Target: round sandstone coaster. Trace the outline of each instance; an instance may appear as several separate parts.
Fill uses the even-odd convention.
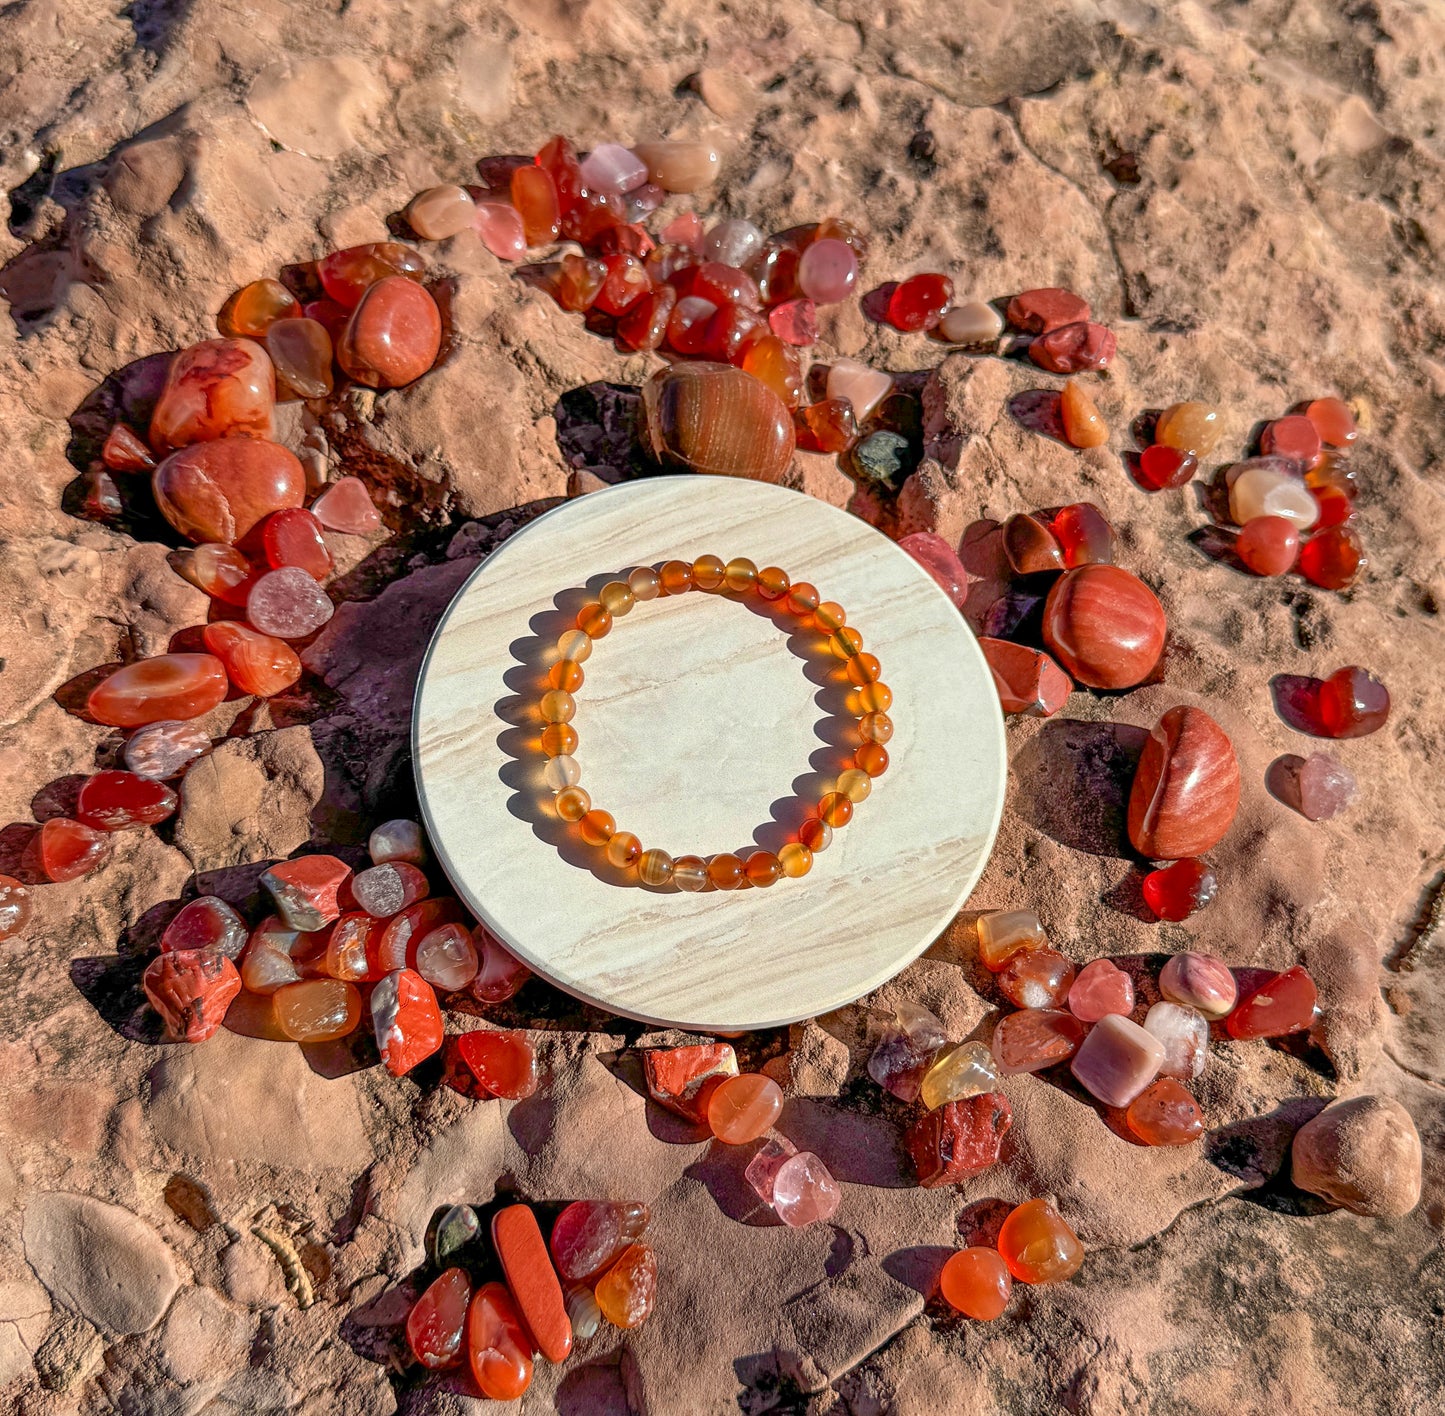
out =
[[[891,541],[851,515],[797,492],[754,481],[687,475],[644,479],[585,495],[542,516],[495,551],[460,590],[434,635],[417,688],[413,750],[421,810],[439,861],[467,905],[534,971],[570,993],[619,1015],[699,1031],[741,1031],[786,1024],[853,1002],[910,963],[947,927],[983,871],[1000,819],[1007,771],[1003,723],[989,669],[966,623],[924,569]],[[889,768],[805,877],[735,891],[651,889],[613,868],[556,815],[542,775],[538,700],[560,636],[603,584],[629,570],[709,554],[778,566],[843,606],[894,693]],[[757,597],[694,592],[638,603],[595,645],[575,700],[581,787],[626,830],[674,855],[779,850],[850,759],[857,740],[846,677],[820,637]]]

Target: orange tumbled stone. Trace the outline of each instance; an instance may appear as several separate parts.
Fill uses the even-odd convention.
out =
[[[176,530],[195,542],[235,544],[271,512],[303,506],[306,487],[305,471],[296,456],[278,444],[250,437],[219,437],[212,441],[196,442],[173,453],[158,465],[152,477],[153,491],[161,513]]]
[[[146,997],[162,1018],[168,1036],[177,1041],[200,1042],[212,1036],[219,1028],[231,1003],[241,991],[240,975],[231,960],[216,950],[199,949],[168,951],[151,961],[141,980]]]
[[[1070,445],[1081,449],[1099,446],[1107,442],[1109,430],[1094,402],[1079,382],[1070,378],[1062,389],[1060,409],[1065,435]]]
[[[997,1250],[985,1247],[972,1247],[953,1254],[944,1264],[939,1280],[941,1295],[954,1309],[976,1320],[989,1321],[1001,1315],[1006,1308],[1011,1294],[1012,1280],[1004,1260]]]
[[[301,674],[301,660],[285,642],[232,621],[219,621],[206,626],[203,636],[207,648],[224,662],[229,679],[243,692],[262,697],[270,697],[293,685]]]
[[[773,391],[788,409],[796,409],[801,402],[803,387],[801,364],[796,352],[775,334],[766,334],[750,343],[741,357],[740,367]]]
[[[218,339],[205,341],[178,352],[169,367],[165,384],[152,416],[149,431],[150,445],[159,452],[228,436],[269,439],[273,433],[275,382],[272,362],[261,345],[250,339]]]
[[[374,388],[402,387],[425,374],[435,363],[441,344],[441,318],[435,300],[423,286],[403,276],[388,276],[368,289],[353,313],[335,351],[338,362],[351,379]]]
[[[713,1090],[727,1078],[739,1075],[734,1047],[726,1043],[692,1045],[675,1048],[650,1048],[642,1052],[646,1081],[649,1093],[656,1102],[688,1120],[700,1123],[706,1120],[707,1104]]]
[[[1083,1262],[1084,1250],[1076,1235],[1047,1199],[1037,1198],[1017,1206],[1005,1220],[999,1234],[998,1245],[999,1252],[1014,1278],[1030,1284],[1045,1284],[1065,1281],[1077,1271]]]
[[[550,1362],[563,1362],[572,1349],[573,1337],[562,1294],[561,1286],[533,1211],[525,1204],[513,1204],[498,1211],[492,1218],[491,1233],[492,1241],[518,1309],[536,1347]]]
[[[1324,443],[1337,448],[1346,448],[1354,443],[1358,435],[1358,428],[1352,411],[1343,400],[1333,397],[1325,397],[1311,402],[1305,409],[1305,415],[1313,425]]]
[[[627,1248],[598,1283],[595,1291],[597,1304],[603,1315],[612,1325],[624,1329],[635,1328],[645,1321],[655,1302],[657,1283],[657,1263],[654,1251],[646,1244],[633,1244]]]
[[[90,716],[105,725],[128,728],[166,720],[185,720],[203,715],[224,700],[227,690],[227,676],[221,660],[211,654],[163,654],[122,667],[91,690],[86,704]]]
[[[302,308],[289,288],[273,278],[264,278],[252,282],[236,292],[228,299],[217,317],[217,325],[223,334],[231,337],[262,337],[276,320],[299,316]]]
[[[409,967],[388,972],[373,988],[370,1002],[374,1034],[383,1062],[394,1076],[402,1076],[442,1046],[444,1028],[439,1005],[433,988],[421,975]]]
[[[794,426],[787,408],[771,388],[739,369],[718,363],[679,363],[654,375],[642,390],[648,437],[654,456],[663,461],[679,463],[701,473],[744,477],[773,482],[779,481],[790,464],[795,446]]]
[[[303,980],[283,986],[274,994],[274,1009],[278,1024],[287,1037],[299,1042],[329,1041],[346,1035],[355,1030],[361,1018],[361,994],[351,982],[335,979],[318,978]]]
[[[473,1377],[484,1396],[495,1400],[512,1401],[524,1394],[531,1382],[533,1371],[532,1345],[511,1294],[504,1284],[494,1281],[483,1284],[473,1296],[467,1317],[466,1337],[468,1360]]]
[[[708,1123],[715,1136],[726,1144],[742,1144],[757,1139],[773,1125],[782,1109],[783,1097],[778,1084],[764,1074],[750,1073],[730,1078],[715,1089],[709,1098],[707,1112]]]
[[[1204,1125],[1202,1112],[1195,1098],[1174,1078],[1164,1077],[1153,1082],[1128,1105],[1125,1119],[1130,1130],[1142,1141],[1151,1146],[1173,1146],[1189,1144],[1203,1135]]]

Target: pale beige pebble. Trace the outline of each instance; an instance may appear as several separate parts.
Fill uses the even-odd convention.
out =
[[[194,763],[181,780],[175,828],[175,842],[199,871],[287,856],[311,838],[311,814],[322,798],[326,777],[308,728],[298,726],[224,740],[208,755]]]
[[[65,1393],[71,1391],[93,1373],[103,1360],[105,1341],[92,1323],[76,1314],[63,1311],[57,1314],[43,1342],[35,1353],[34,1364],[37,1377],[45,1390]]]
[[[720,160],[717,148],[708,142],[669,140],[633,144],[632,152],[648,167],[650,179],[670,192],[689,193],[711,184],[717,176]]]
[[[756,88],[747,77],[735,71],[708,68],[700,71],[693,80],[699,95],[710,110],[721,118],[732,119],[743,117],[755,107],[757,102]]]
[[[171,1377],[182,1384],[218,1381],[245,1365],[251,1333],[251,1323],[244,1311],[233,1306],[206,1287],[184,1288],[173,1301],[160,1333],[160,1356]]]
[[[1002,334],[1003,320],[996,308],[980,299],[954,305],[945,312],[936,329],[936,336],[947,342],[968,346],[994,344]]]
[[[605,489],[609,484],[585,467],[572,470],[568,477],[567,494],[570,498]]]
[[[0,1388],[17,1379],[31,1368],[33,1355],[41,1344],[51,1319],[51,1303],[45,1288],[34,1280],[20,1278],[0,1281]]]
[[[356,147],[366,147],[389,95],[365,60],[349,54],[320,58],[278,61],[260,72],[251,83],[246,102],[253,118],[268,137],[282,146],[315,158],[336,159]]]
[[[150,1072],[146,1117],[155,1138],[181,1155],[208,1162],[254,1162],[287,1169],[333,1168],[359,1170],[371,1162],[373,1152],[362,1114],[359,1086],[355,1074],[328,1078],[312,1068],[302,1048],[267,1045],[222,1029],[202,1047],[168,1049]]]
[[[1422,1145],[1411,1114],[1398,1102],[1390,1098],[1366,1095],[1335,1102],[1303,1126],[1295,1135],[1291,1151],[1291,1177],[1295,1185],[1360,1214],[1370,1216],[1400,1217],[1409,1213],[1420,1202],[1422,1178]]]
[[[475,215],[475,204],[465,189],[454,185],[434,186],[418,194],[407,207],[407,218],[420,237],[430,240],[442,240],[470,227]]]
[[[84,1316],[102,1330],[122,1335],[146,1332],[160,1320],[177,1289],[179,1278],[172,1253],[158,1232],[127,1209],[85,1196],[62,1191],[42,1191],[31,1196],[25,1210],[22,1229],[25,1257],[54,1300]]]

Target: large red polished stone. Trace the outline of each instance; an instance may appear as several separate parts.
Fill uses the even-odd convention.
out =
[[[1365,668],[1348,666],[1319,681],[1314,697],[1313,729],[1318,735],[1336,738],[1350,738],[1368,735],[1380,729],[1388,719],[1391,701],[1387,687]]]
[[[108,863],[113,852],[113,844],[109,833],[64,817],[56,817],[46,821],[41,828],[39,842],[41,866],[47,878],[54,883],[83,877]]]
[[[306,486],[304,469],[293,453],[278,444],[253,438],[229,437],[193,444],[170,455],[156,469],[151,480],[158,507],[171,525],[194,542],[232,544],[242,539],[254,526],[273,511],[303,505]]]
[[[203,342],[181,351],[170,364],[164,389],[152,415],[148,439],[157,453],[228,436],[267,439],[272,437],[276,382],[272,362],[261,344],[249,339],[216,339]]]
[[[440,314],[434,299],[424,287],[403,276],[388,276],[369,288],[357,306],[337,346],[337,361],[354,381],[376,388],[400,387],[420,377],[434,366],[440,347],[442,330]]]
[[[998,1161],[1002,1138],[1012,1123],[1011,1105],[1001,1093],[989,1092],[950,1102],[920,1118],[905,1135],[905,1144],[913,1161],[921,1187],[928,1188],[957,1183],[978,1174]]]
[[[465,1269],[455,1267],[446,1270],[427,1288],[408,1315],[406,1329],[408,1345],[417,1361],[429,1369],[438,1369],[454,1365],[462,1358],[462,1341],[471,1294],[471,1285]]]
[[[1171,860],[1202,855],[1221,840],[1234,820],[1240,796],[1240,767],[1231,742],[1221,727],[1201,709],[1183,705],[1167,711],[1152,730],[1136,770],[1128,806],[1128,835],[1136,850],[1149,858]]]
[[[156,824],[173,815],[177,804],[177,794],[163,782],[143,777],[128,771],[108,770],[92,774],[81,787],[77,801],[76,820],[96,830],[115,831]]]
[[[1029,346],[1029,357],[1042,368],[1061,375],[1105,368],[1116,353],[1116,339],[1112,332],[1102,325],[1090,322],[1077,322],[1057,327],[1035,338]]]
[[[206,647],[224,663],[231,682],[243,692],[262,697],[270,697],[293,685],[300,677],[302,665],[296,653],[282,641],[233,621],[218,621],[206,626],[203,635]]]
[[[142,985],[147,998],[162,1018],[168,1036],[177,1041],[200,1042],[212,1036],[219,1028],[231,1003],[241,990],[241,979],[235,965],[221,953],[211,950],[181,950],[163,953],[149,964],[142,978]]]
[[[535,1092],[539,1081],[535,1050],[524,1032],[517,1030],[473,1029],[457,1038],[456,1047],[458,1054],[486,1095],[512,1100],[524,1099]]]
[[[1354,583],[1369,562],[1361,538],[1351,525],[1338,524],[1318,530],[1305,541],[1299,553],[1299,569],[1312,583],[1324,588],[1339,590],[1347,588]]]
[[[524,1326],[515,1301],[505,1284],[494,1281],[482,1284],[473,1297],[468,1311],[466,1335],[468,1360],[473,1377],[484,1396],[499,1401],[512,1401],[524,1394],[530,1384],[533,1373],[532,1341]]]
[[[1088,564],[1065,572],[1054,585],[1045,604],[1043,630],[1045,642],[1066,671],[1079,681],[1093,687],[1107,689],[1127,688],[1143,681],[1157,665],[1165,642],[1166,624],[1163,609],[1153,591],[1133,573],[1112,564]]]
[[[953,300],[953,284],[948,276],[937,273],[921,273],[899,282],[890,296],[887,309],[889,322],[900,330],[912,332],[931,328],[937,324]]]
[[[1038,717],[1050,717],[1062,708],[1073,688],[1072,682],[1049,655],[1027,646],[996,638],[980,637],[978,642],[989,665],[1004,713],[1022,713]]]
[[[1308,1028],[1312,1022],[1317,1001],[1317,989],[1308,972],[1302,966],[1296,966],[1266,980],[1242,998],[1226,1020],[1226,1029],[1235,1040],[1281,1036]]]
[[[228,686],[224,665],[213,654],[163,654],[122,667],[89,692],[86,709],[96,721],[112,726],[130,728],[166,720],[186,720],[205,714],[224,700]]]

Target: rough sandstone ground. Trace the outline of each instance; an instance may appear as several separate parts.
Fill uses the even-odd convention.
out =
[[[1076,1094],[1026,1076],[1007,1085],[1016,1119],[1002,1166],[955,1192],[911,1189],[895,1142],[904,1116],[865,1079],[861,1012],[852,1009],[747,1045],[793,1086],[783,1129],[824,1156],[847,1188],[837,1227],[791,1233],[759,1222],[737,1164],[643,1105],[627,1028],[532,984],[494,1017],[540,1027],[548,1087],[511,1109],[359,1068],[346,1049],[300,1050],[226,1032],[195,1051],[155,1047],[134,963],[174,899],[204,889],[253,906],[260,863],[310,840],[354,844],[374,819],[407,809],[409,688],[430,624],[477,558],[587,470],[609,480],[628,469],[619,421],[651,361],[621,358],[462,236],[438,252],[453,339],[442,368],[412,391],[356,398],[319,429],[291,413],[287,440],[363,470],[387,506],[390,540],[342,548],[341,612],[307,655],[315,688],[266,708],[218,710],[212,728],[240,733],[191,779],[175,829],[127,837],[97,878],[41,890],[30,934],[0,947],[0,1389],[12,1410],[39,1413],[461,1412],[479,1404],[394,1368],[406,1292],[435,1206],[511,1190],[542,1201],[606,1194],[654,1203],[664,1296],[651,1323],[537,1375],[527,1411],[676,1413],[1427,1412],[1445,1383],[1445,1090],[1440,884],[1445,863],[1445,715],[1439,684],[1445,386],[1445,19],[1426,3],[1080,4],[657,3],[249,4],[19,0],[0,19],[8,229],[0,238],[0,376],[9,457],[0,489],[0,783],[7,849],[53,798],[41,789],[110,757],[113,740],[68,714],[53,695],[92,667],[156,650],[204,614],[203,598],[168,570],[155,522],[109,531],[73,517],[76,452],[107,419],[119,369],[139,399],[165,351],[212,333],[211,315],[236,285],[334,245],[375,238],[418,186],[466,178],[476,155],[534,150],[555,130],[589,141],[707,134],[725,153],[711,209],[780,228],[836,210],[861,220],[875,242],[865,284],[942,266],[980,297],[1056,282],[1084,292],[1120,339],[1097,402],[1115,427],[1177,396],[1209,398],[1229,410],[1228,450],[1297,397],[1334,390],[1358,400],[1369,577],[1347,597],[1239,578],[1188,540],[1205,518],[1192,495],[1139,493],[1109,446],[1078,455],[1017,426],[1005,402],[1042,381],[1020,363],[954,357],[923,377],[931,457],[904,494],[903,521],[958,539],[975,520],[1086,496],[1109,510],[1131,564],[1160,589],[1173,627],[1167,682],[1120,698],[1074,696],[1062,721],[1013,725],[1010,809],[975,908],[1033,904],[1072,956],[1157,955],[1195,942],[1245,966],[1309,965],[1327,1011],[1309,1047],[1218,1046],[1199,1093],[1214,1131],[1192,1152],[1143,1152],[1114,1135]],[[1217,854],[1221,899],[1186,925],[1145,924],[1110,806],[1148,724],[1174,701],[1205,704],[1235,736],[1248,784],[1238,825]],[[1425,1142],[1423,1203],[1403,1221],[1334,1213],[1288,1185],[1289,1136],[1333,1097],[1369,1091],[1406,1105]],[[1347,814],[1312,828],[1265,793],[1267,764],[1302,745],[1270,711],[1269,677],[1357,662],[1383,674],[1396,700],[1387,730],[1341,749],[1363,790]],[[1068,1288],[1021,1293],[998,1323],[961,1325],[924,1301],[943,1257],[1009,1200],[1052,1192],[1091,1250]],[[883,995],[919,998],[961,1037],[988,1023],[965,917]],[[877,329],[851,305],[826,319],[824,347],[908,371],[940,364],[937,346]],[[851,488],[825,459],[799,456],[799,484],[841,503]],[[997,570],[983,541],[971,553],[981,610]]]

